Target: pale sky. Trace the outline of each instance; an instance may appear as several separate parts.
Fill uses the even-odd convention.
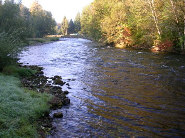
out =
[[[87,6],[88,5],[95,0],[38,0],[39,4],[41,4],[44,10],[50,11],[57,22],[57,23],[61,23],[64,16],[68,17],[66,18],[69,19],[74,19],[77,13],[82,11],[83,7]],[[34,0],[22,0],[23,5],[24,5],[29,8],[30,8],[30,7]]]

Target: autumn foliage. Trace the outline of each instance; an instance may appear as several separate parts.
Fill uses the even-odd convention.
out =
[[[174,45],[172,41],[168,40],[165,40],[165,41],[157,43],[156,45],[152,47],[152,51],[155,52],[168,52],[172,51],[173,47],[173,45]]]
[[[184,30],[184,15],[185,13],[184,8],[184,4],[183,0],[167,0],[163,1],[159,0],[101,0],[93,0],[95,1],[85,8],[84,8],[81,19],[82,28],[81,32],[85,35],[89,36],[99,41],[116,45],[119,45],[119,47],[124,47],[145,48],[150,49],[154,46],[158,48],[161,52],[175,47],[183,50]],[[160,41],[158,42],[156,46],[156,41]]]

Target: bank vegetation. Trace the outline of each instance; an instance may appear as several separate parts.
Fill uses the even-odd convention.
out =
[[[181,51],[185,51],[185,8],[185,4],[184,0],[93,0],[95,1],[85,8],[84,8],[81,19],[81,25],[82,29],[81,31],[84,35],[89,36],[99,41],[106,43],[115,45],[118,47],[129,47],[147,49],[151,49],[154,51],[174,51],[172,50]]]

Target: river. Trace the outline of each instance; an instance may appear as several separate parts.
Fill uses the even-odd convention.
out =
[[[51,77],[55,75],[61,75],[64,81],[68,82],[70,86],[64,86],[63,89],[69,91],[68,97],[71,99],[71,104],[57,111],[62,111],[65,116],[61,119],[54,119],[53,124],[56,128],[56,134],[47,137],[61,138],[82,137],[111,137],[109,138],[119,137],[181,137],[185,136],[185,57],[181,55],[157,54],[144,51],[120,49],[108,46],[101,46],[89,40],[77,38],[64,38],[59,41],[38,46],[30,46],[25,49],[20,56],[20,62],[31,65],[38,65],[44,67],[44,72],[46,76]],[[56,111],[52,111],[51,115]]]

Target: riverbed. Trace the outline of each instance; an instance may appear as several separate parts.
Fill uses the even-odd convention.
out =
[[[56,75],[62,76],[63,80],[68,83],[62,88],[69,91],[68,96],[71,101],[70,105],[58,110],[63,112],[64,116],[62,119],[54,119],[53,124],[56,128],[56,133],[47,137],[70,137],[129,137],[133,136],[138,137],[183,137],[185,134],[185,57],[181,55],[163,54],[158,54],[145,51],[119,49],[109,46],[101,46],[89,40],[78,38],[62,38],[60,41],[42,45],[27,47],[20,55],[20,62],[30,65],[36,65],[44,67],[45,76],[52,77]],[[52,111],[51,115],[56,111]]]

